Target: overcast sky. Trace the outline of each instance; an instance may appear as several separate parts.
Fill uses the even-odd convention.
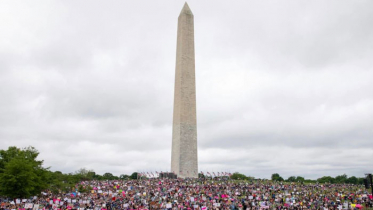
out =
[[[239,172],[259,178],[268,178],[276,172],[286,178],[293,174],[315,179],[325,175],[335,176],[344,173],[361,177],[368,171],[373,172],[373,1],[359,1],[323,0],[308,1],[189,0],[189,5],[194,14],[195,33],[198,143],[199,170]],[[30,145],[39,150],[41,160],[54,171],[73,172],[81,168],[92,169],[98,173],[129,174],[135,171],[170,171],[173,102],[176,50],[177,18],[184,4],[182,0],[62,1],[3,1],[0,5],[0,149],[6,149],[10,146],[25,147]]]

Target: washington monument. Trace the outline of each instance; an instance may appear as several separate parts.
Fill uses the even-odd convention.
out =
[[[197,135],[196,108],[195,66],[194,35],[194,17],[187,3],[186,2],[178,18],[177,44],[176,61],[175,83],[174,102],[172,145],[171,170],[180,177],[184,178],[188,177],[193,178],[198,178]]]

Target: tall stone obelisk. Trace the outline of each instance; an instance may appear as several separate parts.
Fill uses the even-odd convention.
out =
[[[177,44],[176,61],[175,86],[174,99],[173,127],[171,167],[172,172],[176,173],[179,177],[184,178],[188,177],[193,178],[198,178],[197,135],[196,108],[195,68],[194,34],[194,17],[187,3],[186,2],[178,18]]]

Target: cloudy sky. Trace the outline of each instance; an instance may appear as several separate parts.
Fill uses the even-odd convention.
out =
[[[315,179],[324,175],[336,176],[344,173],[361,177],[373,168],[373,26],[373,1],[330,1],[261,1],[247,0],[227,1],[207,0],[201,1],[191,0],[187,2],[195,15],[196,73],[199,170],[240,172],[254,177],[267,178],[277,172],[285,178],[293,174]],[[40,152],[40,156],[51,169],[68,173],[83,168],[92,169],[98,173],[129,174],[135,171],[170,171],[173,102],[176,49],[177,18],[185,1],[180,0],[66,1],[0,1],[0,148],[35,146]]]

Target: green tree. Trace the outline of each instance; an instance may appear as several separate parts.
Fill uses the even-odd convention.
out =
[[[335,182],[338,183],[346,183],[347,179],[347,175],[345,174],[341,175],[335,177]]]
[[[277,173],[275,173],[271,175],[271,180],[274,181],[284,181],[284,179]]]
[[[346,181],[346,183],[353,184],[358,184],[358,180],[359,181],[357,177],[353,176],[349,177]]]
[[[331,184],[335,183],[335,178],[329,176],[326,176],[322,177],[316,180],[320,183],[333,183]]]
[[[364,184],[364,178],[362,177],[358,178],[357,179],[357,184],[362,184],[360,185]]]
[[[231,179],[238,180],[238,179],[241,180],[246,180],[247,178],[245,175],[238,172],[236,172],[232,174]]]
[[[297,176],[296,178],[296,182],[301,182],[301,183],[305,181],[305,178],[300,176]]]
[[[137,172],[133,172],[130,177],[132,179],[137,179],[138,172],[137,174]]]
[[[74,173],[75,177],[80,181],[84,181],[91,180],[94,178],[95,174],[96,173],[92,170],[88,170],[84,168],[82,168],[80,169]]]
[[[93,170],[89,170],[91,171],[88,171],[87,176],[88,180],[93,180],[96,174]]]
[[[25,198],[30,196],[39,194],[42,190],[48,187],[48,182],[46,182],[49,173],[48,169],[42,167],[43,161],[36,160],[39,153],[35,148],[31,147],[21,149],[14,147],[9,147],[8,150],[0,150],[0,195],[7,196],[13,198]]]
[[[115,177],[112,173],[106,172],[108,173],[103,174],[103,178],[107,180],[111,180],[115,179]]]
[[[296,177],[295,176],[291,176],[285,181],[292,182],[296,182]]]
[[[48,172],[48,176],[46,180],[49,186],[49,189],[54,193],[66,192],[70,191],[73,186],[75,186],[76,183],[71,179],[70,179],[72,175],[63,174],[59,171],[55,171],[57,172]]]

